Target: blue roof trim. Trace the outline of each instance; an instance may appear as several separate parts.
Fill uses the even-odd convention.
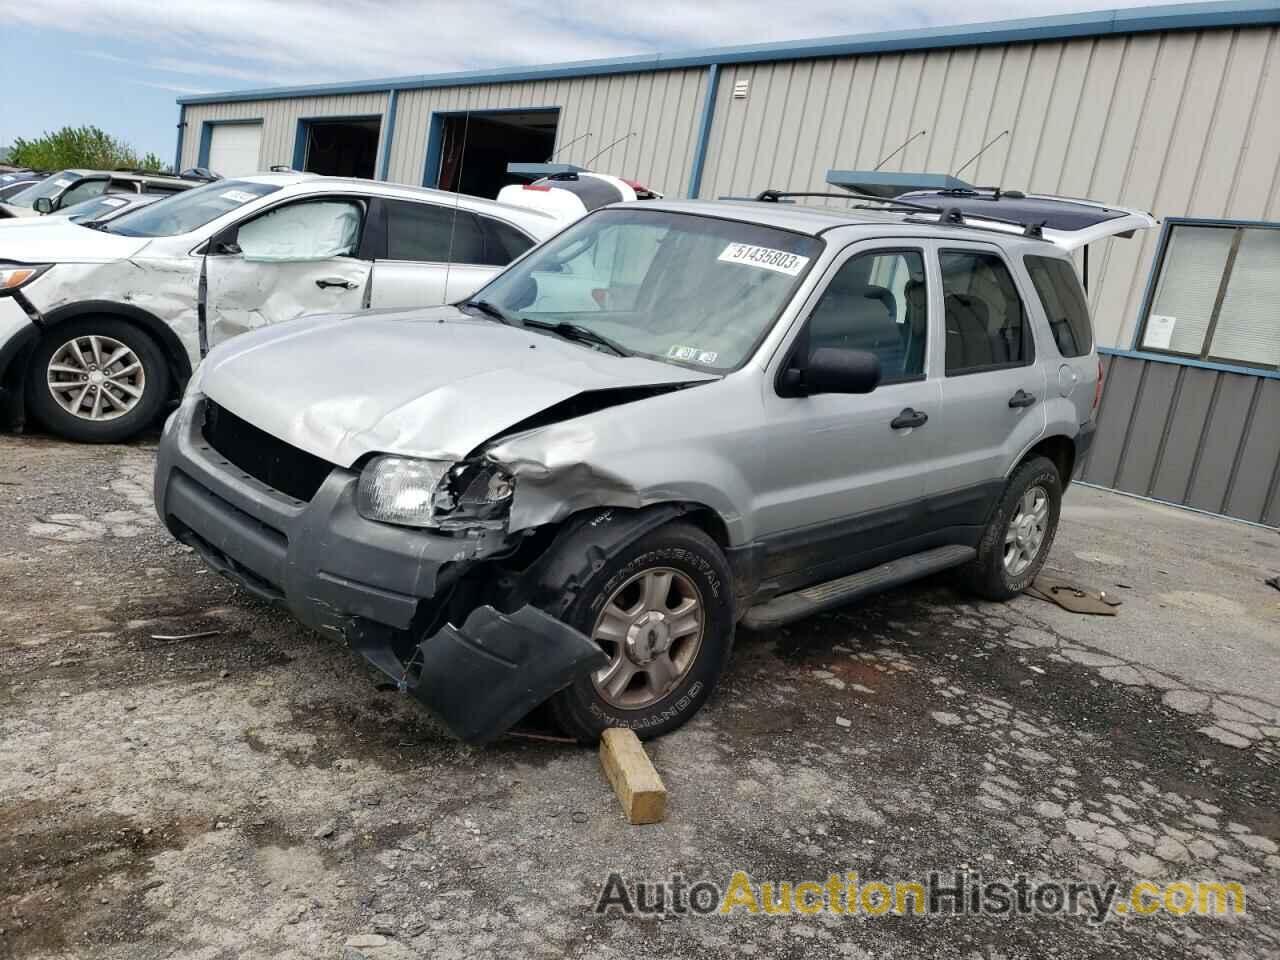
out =
[[[1002,44],[1161,31],[1272,25],[1280,24],[1280,0],[1221,0],[1217,2],[1188,3],[1090,12],[956,26],[937,27],[809,40],[768,43],[564,63],[382,79],[350,83],[256,89],[178,98],[178,103],[187,105],[312,96],[336,95],[500,83],[652,71],[729,64],[895,52],[965,46]]]

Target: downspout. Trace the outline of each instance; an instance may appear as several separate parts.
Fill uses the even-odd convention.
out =
[[[379,179],[384,181],[388,180],[391,156],[394,140],[398,103],[399,89],[394,88],[388,91],[388,103],[385,126],[383,147],[380,168]]]
[[[707,90],[704,101],[689,182],[688,198],[695,199],[699,196],[706,157],[708,150],[717,96],[719,64],[713,63],[708,66]]]
[[[172,171],[176,174],[182,170],[182,158],[186,125],[185,116],[185,105],[180,103],[179,106],[179,120],[177,124],[177,131],[174,163]]]

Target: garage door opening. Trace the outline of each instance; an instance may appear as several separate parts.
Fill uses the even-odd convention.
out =
[[[199,165],[208,168],[224,177],[230,178],[251,175],[261,170],[259,159],[262,134],[262,122],[206,124]]]
[[[514,162],[543,162],[553,155],[559,116],[559,109],[522,111],[474,111],[469,114],[436,114],[433,118],[428,154],[427,184],[446,190],[494,199],[503,186],[525,181],[506,172],[508,164]]]
[[[304,121],[303,126],[303,152],[301,170],[325,175],[374,179],[376,170],[377,150],[381,125],[381,117],[317,121]]]

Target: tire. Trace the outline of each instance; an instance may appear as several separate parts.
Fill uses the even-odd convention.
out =
[[[50,431],[66,439],[90,443],[111,443],[125,440],[146,429],[157,417],[171,392],[171,372],[162,351],[151,336],[132,323],[114,316],[82,317],[52,327],[34,349],[29,360],[26,381],[26,404],[33,417]],[[121,356],[106,372],[96,368],[113,356]],[[67,389],[55,390],[50,381],[67,384]],[[82,394],[75,389],[76,382],[88,389]],[[80,416],[71,411],[70,405],[83,412]]]
[[[1030,585],[1044,564],[1056,534],[1062,500],[1062,480],[1054,463],[1043,457],[1036,457],[1022,464],[1012,474],[983,534],[978,550],[978,556],[959,571],[967,588],[983,598],[1000,601],[1011,599]],[[1030,513],[1034,520],[1035,511],[1028,511],[1024,500],[1034,490],[1042,492],[1046,501],[1043,529],[1035,543],[1034,553],[1025,566],[1021,566],[1033,542],[1026,540],[1012,544],[1019,556],[1012,565],[1006,562],[1011,522]]]
[[[735,627],[732,571],[717,544],[699,528],[674,522],[649,533],[582,577],[582,587],[563,610],[555,610],[555,616],[598,641],[612,661],[601,673],[613,670],[614,693],[597,685],[596,674],[586,675],[553,696],[548,703],[552,717],[564,732],[585,744],[594,744],[607,727],[630,727],[642,740],[659,736],[682,726],[708,701],[729,660]],[[631,619],[633,644],[600,639],[605,633],[619,634],[618,616],[601,616],[612,599],[617,610],[638,611]],[[688,623],[691,613],[674,616],[693,597],[701,610],[699,633],[673,634]],[[665,646],[665,655],[679,673],[664,685],[652,682],[664,676],[657,663]],[[656,595],[666,574],[670,574],[670,591],[657,606],[645,600]],[[620,693],[615,690],[628,666],[637,673]],[[641,660],[653,654],[653,661],[638,667],[629,650]]]

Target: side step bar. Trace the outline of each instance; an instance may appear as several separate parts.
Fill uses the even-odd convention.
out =
[[[952,544],[894,560],[860,572],[779,596],[749,609],[741,623],[748,628],[758,630],[775,628],[848,603],[852,601],[970,561],[977,555],[974,548]]]

